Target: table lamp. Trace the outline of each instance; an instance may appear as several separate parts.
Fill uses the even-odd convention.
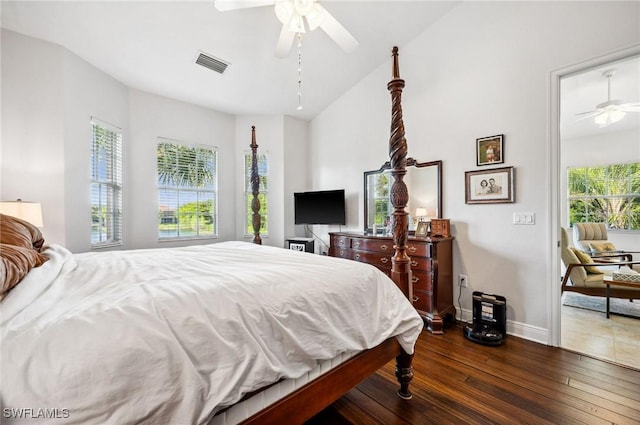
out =
[[[0,213],[18,218],[28,222],[37,227],[43,227],[43,220],[41,203],[37,202],[22,201],[20,198],[15,201],[0,201]]]

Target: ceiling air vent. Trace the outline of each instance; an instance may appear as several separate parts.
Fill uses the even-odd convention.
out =
[[[219,73],[222,74],[226,69],[229,65],[229,63],[201,52],[199,54],[195,62],[195,63]]]

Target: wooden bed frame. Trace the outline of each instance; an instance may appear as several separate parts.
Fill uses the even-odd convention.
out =
[[[398,396],[403,399],[412,399],[409,384],[413,377],[412,361],[413,355],[406,354],[394,337],[388,339],[378,346],[362,352],[273,404],[267,407],[241,423],[253,425],[278,424],[301,424],[328,406],[395,357],[396,361],[396,375],[400,385]],[[408,224],[408,214],[405,210],[408,199],[408,190],[403,180],[406,170],[407,145],[402,115],[401,96],[405,81],[399,78],[398,48],[394,47],[392,52],[393,62],[392,79],[387,86],[392,98],[392,115],[389,148],[391,171],[394,180],[391,190],[391,201],[394,208],[393,217],[393,237],[395,253],[392,259],[391,277],[411,301],[413,297],[410,281],[410,260],[407,254]],[[254,233],[253,242],[261,245],[260,223],[259,181],[256,152],[258,146],[255,139],[255,126],[252,126],[252,141],[250,146],[252,153],[251,183],[253,196],[252,203],[252,224]]]

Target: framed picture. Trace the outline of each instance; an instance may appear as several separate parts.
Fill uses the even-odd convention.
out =
[[[493,136],[476,139],[477,165],[479,166],[504,163],[503,148],[503,135],[497,135]]]
[[[429,223],[425,221],[419,221],[417,225],[415,232],[415,236],[427,236],[428,229],[428,225]]]
[[[468,204],[493,203],[511,203],[515,202],[515,173],[513,167],[505,167],[488,170],[469,171],[465,172],[465,202]]]

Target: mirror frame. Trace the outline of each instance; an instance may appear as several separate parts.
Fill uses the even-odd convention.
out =
[[[438,211],[437,218],[443,218],[442,211],[443,211],[442,200],[442,160],[431,161],[427,162],[418,162],[413,158],[407,158],[406,163],[406,167],[411,167],[422,168],[436,166],[437,176],[437,180],[436,184],[437,188],[437,207]],[[375,174],[382,173],[391,169],[390,161],[386,161],[378,170],[364,171],[364,189],[363,193],[364,203],[364,229],[365,235],[373,231],[373,227],[369,227],[367,220],[368,216],[367,187],[368,176]],[[410,188],[408,188],[408,189],[410,193]]]

